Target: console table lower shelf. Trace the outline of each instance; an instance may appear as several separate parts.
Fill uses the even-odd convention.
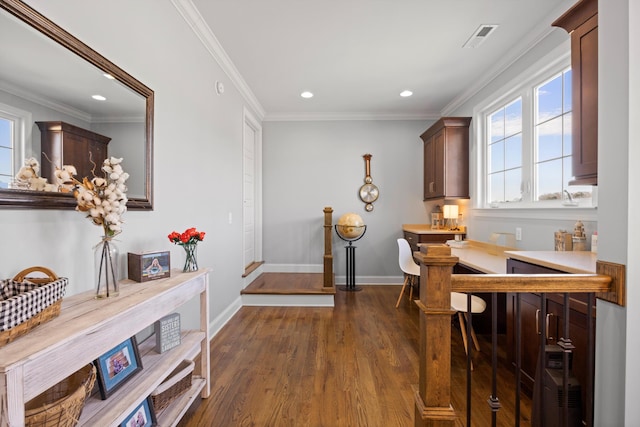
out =
[[[143,369],[134,376],[105,400],[100,399],[99,393],[94,393],[86,402],[78,425],[83,426],[119,426],[129,414],[135,410],[164,380],[183,360],[193,360],[200,352],[202,340],[206,338],[204,332],[193,330],[182,331],[181,345],[161,354],[155,353],[155,339],[153,335],[138,345]],[[191,388],[179,397],[162,411],[156,414],[159,426],[176,426],[191,404],[200,394],[207,382],[203,377],[193,375]]]

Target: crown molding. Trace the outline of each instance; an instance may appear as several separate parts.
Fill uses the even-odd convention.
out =
[[[85,112],[61,103],[55,102],[50,99],[43,97],[38,94],[31,92],[5,82],[0,81],[0,90],[10,94],[37,104],[51,109],[86,122],[92,122],[92,116]]]
[[[274,122],[279,121],[382,121],[387,120],[391,121],[412,120],[436,120],[441,117],[439,113],[413,113],[409,114],[403,113],[380,113],[358,112],[346,113],[334,112],[332,113],[281,113],[267,114],[263,119],[265,122],[270,121]]]
[[[241,95],[260,120],[265,116],[265,110],[257,99],[248,85],[229,57],[224,49],[191,0],[171,0],[173,4],[184,19],[194,32],[240,93]]]

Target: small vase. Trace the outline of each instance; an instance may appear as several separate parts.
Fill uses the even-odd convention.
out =
[[[198,270],[197,257],[197,243],[186,243],[182,245],[185,250],[186,256],[185,263],[183,268],[183,272],[193,272]]]
[[[96,291],[95,298],[98,299],[115,297],[119,295],[118,270],[119,251],[117,247],[109,237],[103,237],[101,241],[94,248],[94,257],[96,280]]]

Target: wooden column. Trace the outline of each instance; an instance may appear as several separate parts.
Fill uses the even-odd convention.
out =
[[[450,247],[443,245],[425,245],[421,247],[420,300],[415,302],[421,310],[420,317],[419,380],[419,385],[415,397],[415,427],[449,427],[455,425],[456,415],[451,403],[451,316],[456,312],[451,309],[451,278],[453,267],[459,258],[451,256]]]
[[[324,256],[324,268],[323,287],[328,288],[332,288],[334,285],[333,260],[332,251],[332,217],[333,209],[330,207],[324,207],[324,249],[325,247]]]

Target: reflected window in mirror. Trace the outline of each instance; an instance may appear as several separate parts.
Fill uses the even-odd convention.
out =
[[[17,172],[24,163],[27,134],[26,130],[31,122],[31,115],[30,113],[8,105],[0,103],[0,188],[5,189],[10,188]]]

